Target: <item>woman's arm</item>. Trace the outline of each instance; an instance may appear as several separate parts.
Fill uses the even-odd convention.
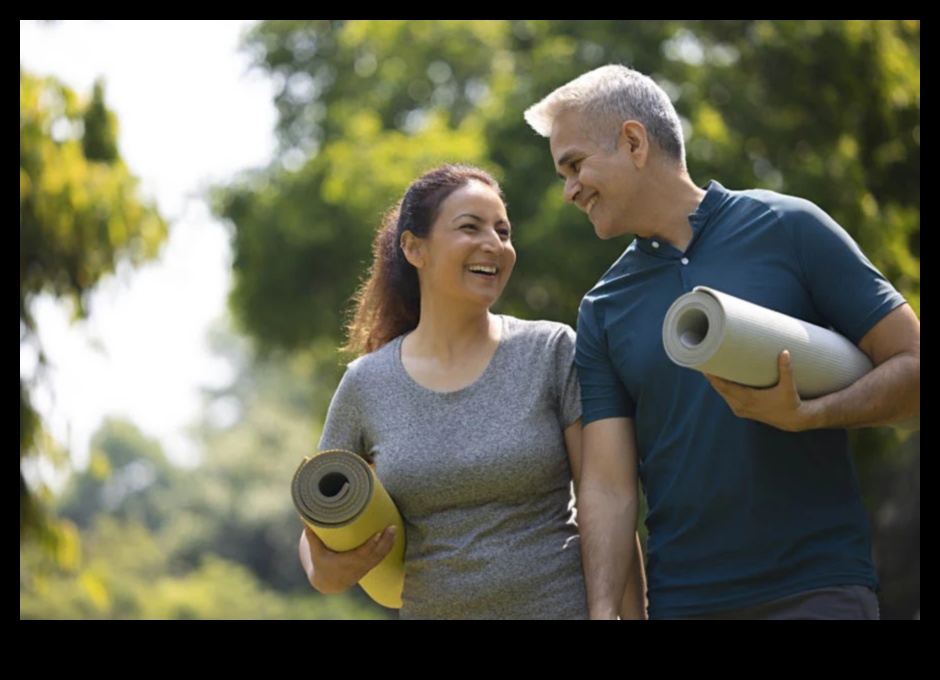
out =
[[[319,592],[327,594],[342,592],[356,584],[390,552],[395,543],[396,527],[392,525],[373,536],[360,546],[349,551],[335,552],[326,547],[310,527],[305,525],[299,544],[299,556],[309,582]]]

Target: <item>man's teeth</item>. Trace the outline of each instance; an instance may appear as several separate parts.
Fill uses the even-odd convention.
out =
[[[598,201],[599,197],[595,195],[595,196],[591,198],[588,202],[585,207],[585,212],[590,213],[597,201]]]
[[[493,275],[497,273],[497,268],[492,266],[478,265],[472,265],[468,268],[474,272],[488,274]]]

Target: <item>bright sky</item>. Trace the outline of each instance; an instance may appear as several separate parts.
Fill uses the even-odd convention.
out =
[[[76,465],[87,462],[89,439],[107,415],[128,417],[147,435],[159,438],[172,461],[191,462],[197,449],[185,431],[200,415],[199,387],[223,383],[230,376],[228,366],[208,353],[207,331],[223,315],[230,282],[230,250],[226,231],[211,215],[200,195],[206,184],[230,179],[241,170],[266,165],[274,151],[273,85],[260,74],[248,72],[248,57],[236,49],[241,33],[254,20],[168,21],[63,21],[53,25],[20,20],[20,59],[22,68],[39,75],[54,75],[83,96],[89,95],[96,76],[104,76],[106,104],[119,116],[119,148],[129,167],[142,181],[142,194],[156,201],[162,214],[170,221],[170,236],[159,261],[138,270],[128,270],[101,282],[91,301],[89,321],[70,325],[66,309],[44,299],[35,308],[42,342],[51,362],[52,391],[37,393],[37,404],[54,436],[71,447]],[[35,356],[21,348],[21,375],[30,375],[35,366]]]

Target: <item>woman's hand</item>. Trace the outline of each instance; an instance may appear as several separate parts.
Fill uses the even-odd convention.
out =
[[[358,547],[348,551],[336,552],[327,548],[316,534],[306,524],[299,543],[299,555],[310,584],[317,590],[326,594],[342,592],[356,584],[389,553],[394,545],[397,528],[393,524],[376,534]]]

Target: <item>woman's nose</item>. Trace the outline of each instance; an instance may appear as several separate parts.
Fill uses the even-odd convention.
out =
[[[498,252],[502,250],[503,246],[503,242],[499,234],[494,230],[487,230],[483,242],[482,247],[489,252]]]

